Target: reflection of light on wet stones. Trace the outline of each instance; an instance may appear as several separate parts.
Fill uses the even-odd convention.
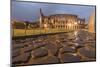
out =
[[[77,32],[79,33],[78,34],[79,38],[85,41],[89,40],[93,40],[91,41],[95,40],[95,34],[85,31],[81,30]]]
[[[28,42],[32,39],[30,38],[27,38],[25,39],[27,43]]]
[[[79,39],[78,37],[76,38],[75,38],[74,42],[77,43],[82,43],[80,44],[85,43],[83,40],[84,39]]]
[[[75,30],[74,35],[77,36],[77,31],[76,32]]]
[[[43,48],[38,48],[34,50],[31,52],[31,54],[32,58],[36,58],[46,56],[48,55],[48,53],[47,49]]]
[[[16,44],[22,43],[20,41],[20,40],[15,40]]]
[[[77,43],[75,43],[75,46],[79,46],[79,44]]]
[[[79,50],[79,54],[82,56],[90,58],[95,58],[96,56],[95,50],[92,50],[94,49],[87,47],[83,47],[85,48],[80,48]]]
[[[67,62],[71,62],[84,61],[88,61],[95,60],[95,51],[96,47],[94,46],[96,46],[95,41],[95,34],[90,33],[86,31],[80,30],[77,31],[68,33],[65,33],[57,34],[42,36],[32,38],[28,38],[20,40],[19,39],[17,40],[13,40],[12,51],[13,49],[12,53],[13,63],[16,64],[24,65],[31,64],[41,64],[52,63]],[[27,53],[28,56],[27,57],[25,53]],[[29,53],[31,53],[31,57],[30,55]]]
[[[71,54],[66,53],[62,54],[60,58],[61,60],[61,62],[76,62],[81,61],[81,58],[76,54]]]
[[[61,47],[60,52],[63,53],[67,52],[70,53],[75,53],[76,51],[77,50],[73,47],[69,47],[67,46],[62,48]]]
[[[55,63],[59,63],[59,59],[57,57],[53,56],[47,56],[45,57],[37,58],[30,61],[29,64],[48,64]]]
[[[20,40],[21,43],[24,43],[26,41],[24,40]]]
[[[74,43],[75,47],[78,48],[84,47],[84,44],[78,43]]]

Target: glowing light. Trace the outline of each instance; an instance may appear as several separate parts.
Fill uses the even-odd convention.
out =
[[[78,55],[74,53],[74,54],[71,55],[76,56]]]
[[[76,25],[77,25],[77,22],[73,23]]]
[[[74,34],[76,37],[78,32],[76,31],[75,31]]]
[[[77,46],[80,44],[76,43],[74,44]]]
[[[47,24],[44,24],[44,27],[47,28]]]
[[[68,22],[68,26],[71,26],[73,24],[69,23]]]

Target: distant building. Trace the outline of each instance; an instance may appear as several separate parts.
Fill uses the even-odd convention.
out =
[[[11,20],[11,22],[12,28],[17,29],[26,29],[24,28],[28,29],[39,28],[39,21],[33,22],[23,21],[15,20]]]
[[[25,22],[23,21],[15,20],[11,20],[11,24],[13,29],[25,29],[25,24],[24,26]]]
[[[45,15],[43,14],[41,8],[40,11],[40,16],[39,21],[31,22],[26,21],[12,20],[11,25],[12,23],[12,27],[16,29],[26,29],[24,28],[29,29],[37,28],[46,29],[67,29],[72,30],[81,29],[85,29],[86,25],[87,25],[84,18],[80,18],[76,15],[70,14],[56,14],[47,16],[43,16]]]
[[[57,14],[48,16],[44,16],[44,13],[43,15],[41,8],[40,11],[40,28],[44,28],[51,29],[49,28],[56,29],[84,29],[86,25],[85,23],[85,19],[83,18],[78,18],[78,16],[77,15],[69,14]]]

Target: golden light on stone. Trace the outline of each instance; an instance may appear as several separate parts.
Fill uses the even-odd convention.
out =
[[[68,26],[71,27],[73,25],[70,23],[68,23]]]
[[[47,28],[47,24],[44,24],[44,28]]]
[[[89,32],[95,33],[95,10],[90,16],[89,18],[88,29]]]
[[[64,29],[68,30],[66,29],[71,30],[84,29],[85,27],[84,23],[85,25],[85,21],[84,18],[80,18],[76,17],[78,15],[68,14],[56,14],[48,16],[44,16],[43,13],[42,14],[40,9],[40,27],[42,28],[55,29]],[[80,23],[77,22],[81,21],[80,22]],[[83,24],[81,24],[82,21]],[[67,17],[67,18],[66,19],[66,17]]]
[[[76,25],[77,25],[77,22],[73,23]]]

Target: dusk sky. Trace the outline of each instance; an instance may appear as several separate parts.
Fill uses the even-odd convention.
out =
[[[69,5],[65,4],[67,5],[63,4],[55,4],[51,3],[53,4],[45,3],[41,3],[27,2],[18,2],[14,1],[12,2],[11,11],[11,19],[20,20],[24,21],[28,21],[32,22],[38,20],[39,18],[40,13],[39,12],[40,7],[41,8],[44,15],[47,16],[55,14],[74,14],[79,16],[77,17],[84,18],[87,20],[89,19],[89,17],[91,14],[95,9],[95,7],[93,6],[85,6],[73,5]]]

